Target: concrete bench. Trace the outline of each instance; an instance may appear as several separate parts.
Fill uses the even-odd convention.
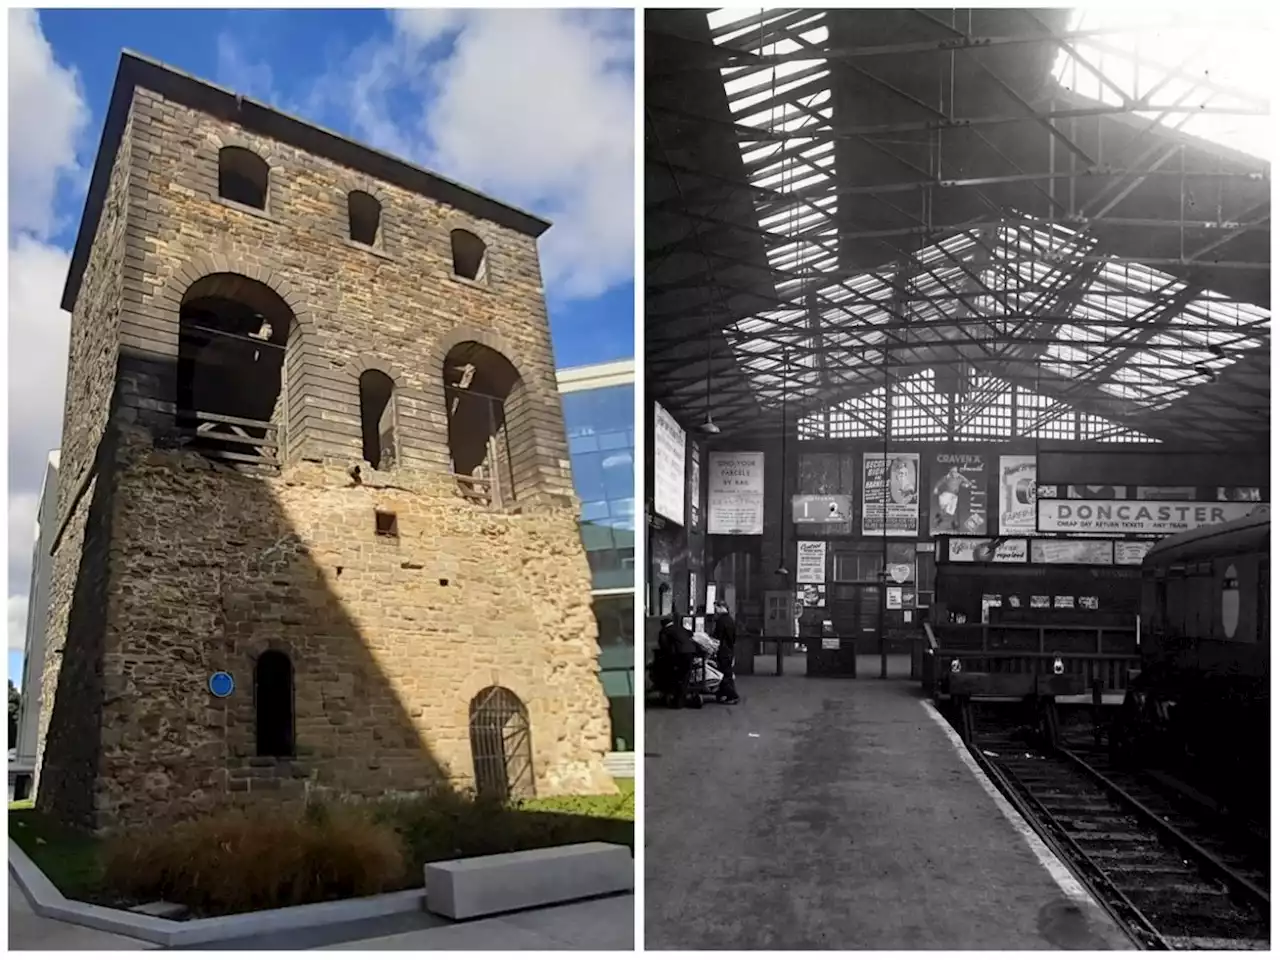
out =
[[[610,894],[629,892],[634,889],[634,865],[629,847],[620,845],[594,842],[535,850],[431,863],[424,866],[426,908],[430,912],[455,920],[468,919]]]

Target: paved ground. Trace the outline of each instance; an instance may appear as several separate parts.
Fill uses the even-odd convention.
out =
[[[36,916],[21,889],[10,873],[8,880],[8,949],[13,950],[120,950],[155,949],[155,945],[129,938],[98,931],[89,928]]]
[[[918,698],[918,683],[769,676],[740,678],[742,705],[678,711],[651,708],[646,711],[645,800],[645,949],[1132,949],[1101,911],[1068,898],[983,788]]]
[[[290,950],[313,949],[372,950],[631,950],[634,945],[634,899],[631,895],[599,899],[465,923],[452,923],[424,912],[196,946],[193,950]],[[40,918],[33,913],[24,894],[9,875],[9,950],[114,950],[159,949],[156,945],[79,926]]]

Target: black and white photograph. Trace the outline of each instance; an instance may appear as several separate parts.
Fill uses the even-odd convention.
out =
[[[1269,950],[1269,776],[1270,222],[1274,32],[1264,7],[1230,3],[1023,8],[647,9],[643,25],[643,402],[648,424],[674,423],[686,438],[684,464],[666,462],[661,432],[646,447],[645,477],[668,503],[681,475],[707,509],[705,529],[671,522],[674,504],[645,527],[644,942],[646,950]],[[662,605],[669,595],[675,615],[705,615],[712,644],[692,645]],[[827,523],[836,496],[854,515]]]

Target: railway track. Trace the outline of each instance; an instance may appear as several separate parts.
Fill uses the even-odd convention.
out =
[[[1145,949],[1269,949],[1269,871],[1267,849],[1235,833],[1228,823],[1197,810],[1145,775],[1112,767],[1104,753],[1076,745],[1051,752],[1032,745],[1008,721],[974,717],[973,753],[998,785],[1131,936]]]

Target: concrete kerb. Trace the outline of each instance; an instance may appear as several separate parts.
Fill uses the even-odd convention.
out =
[[[67,899],[12,839],[8,842],[10,870],[36,915],[132,938],[166,947],[189,946],[373,919],[428,909],[425,888],[366,897],[179,922]],[[586,887],[554,876],[557,866],[574,871],[603,857],[606,863],[622,849],[612,844],[592,843],[527,852],[525,859],[531,858],[549,868],[548,885],[542,887],[543,896],[519,903],[499,904],[496,910],[529,909],[554,905],[573,899],[633,888],[634,866],[628,883],[621,882],[615,868]],[[511,878],[511,855],[473,858],[474,867],[487,860],[493,872],[479,891],[482,900],[502,900]],[[454,893],[439,897],[444,914],[463,919],[453,908]],[[462,866],[466,860],[435,865],[445,872]],[[483,908],[465,911],[473,916],[494,912]]]
[[[424,889],[415,889],[362,898],[313,904],[221,917],[182,921],[148,917],[131,912],[72,900],[64,896],[15,842],[9,840],[10,871],[38,916],[88,927],[168,947],[187,946],[292,930],[317,927],[420,911],[425,908]]]

